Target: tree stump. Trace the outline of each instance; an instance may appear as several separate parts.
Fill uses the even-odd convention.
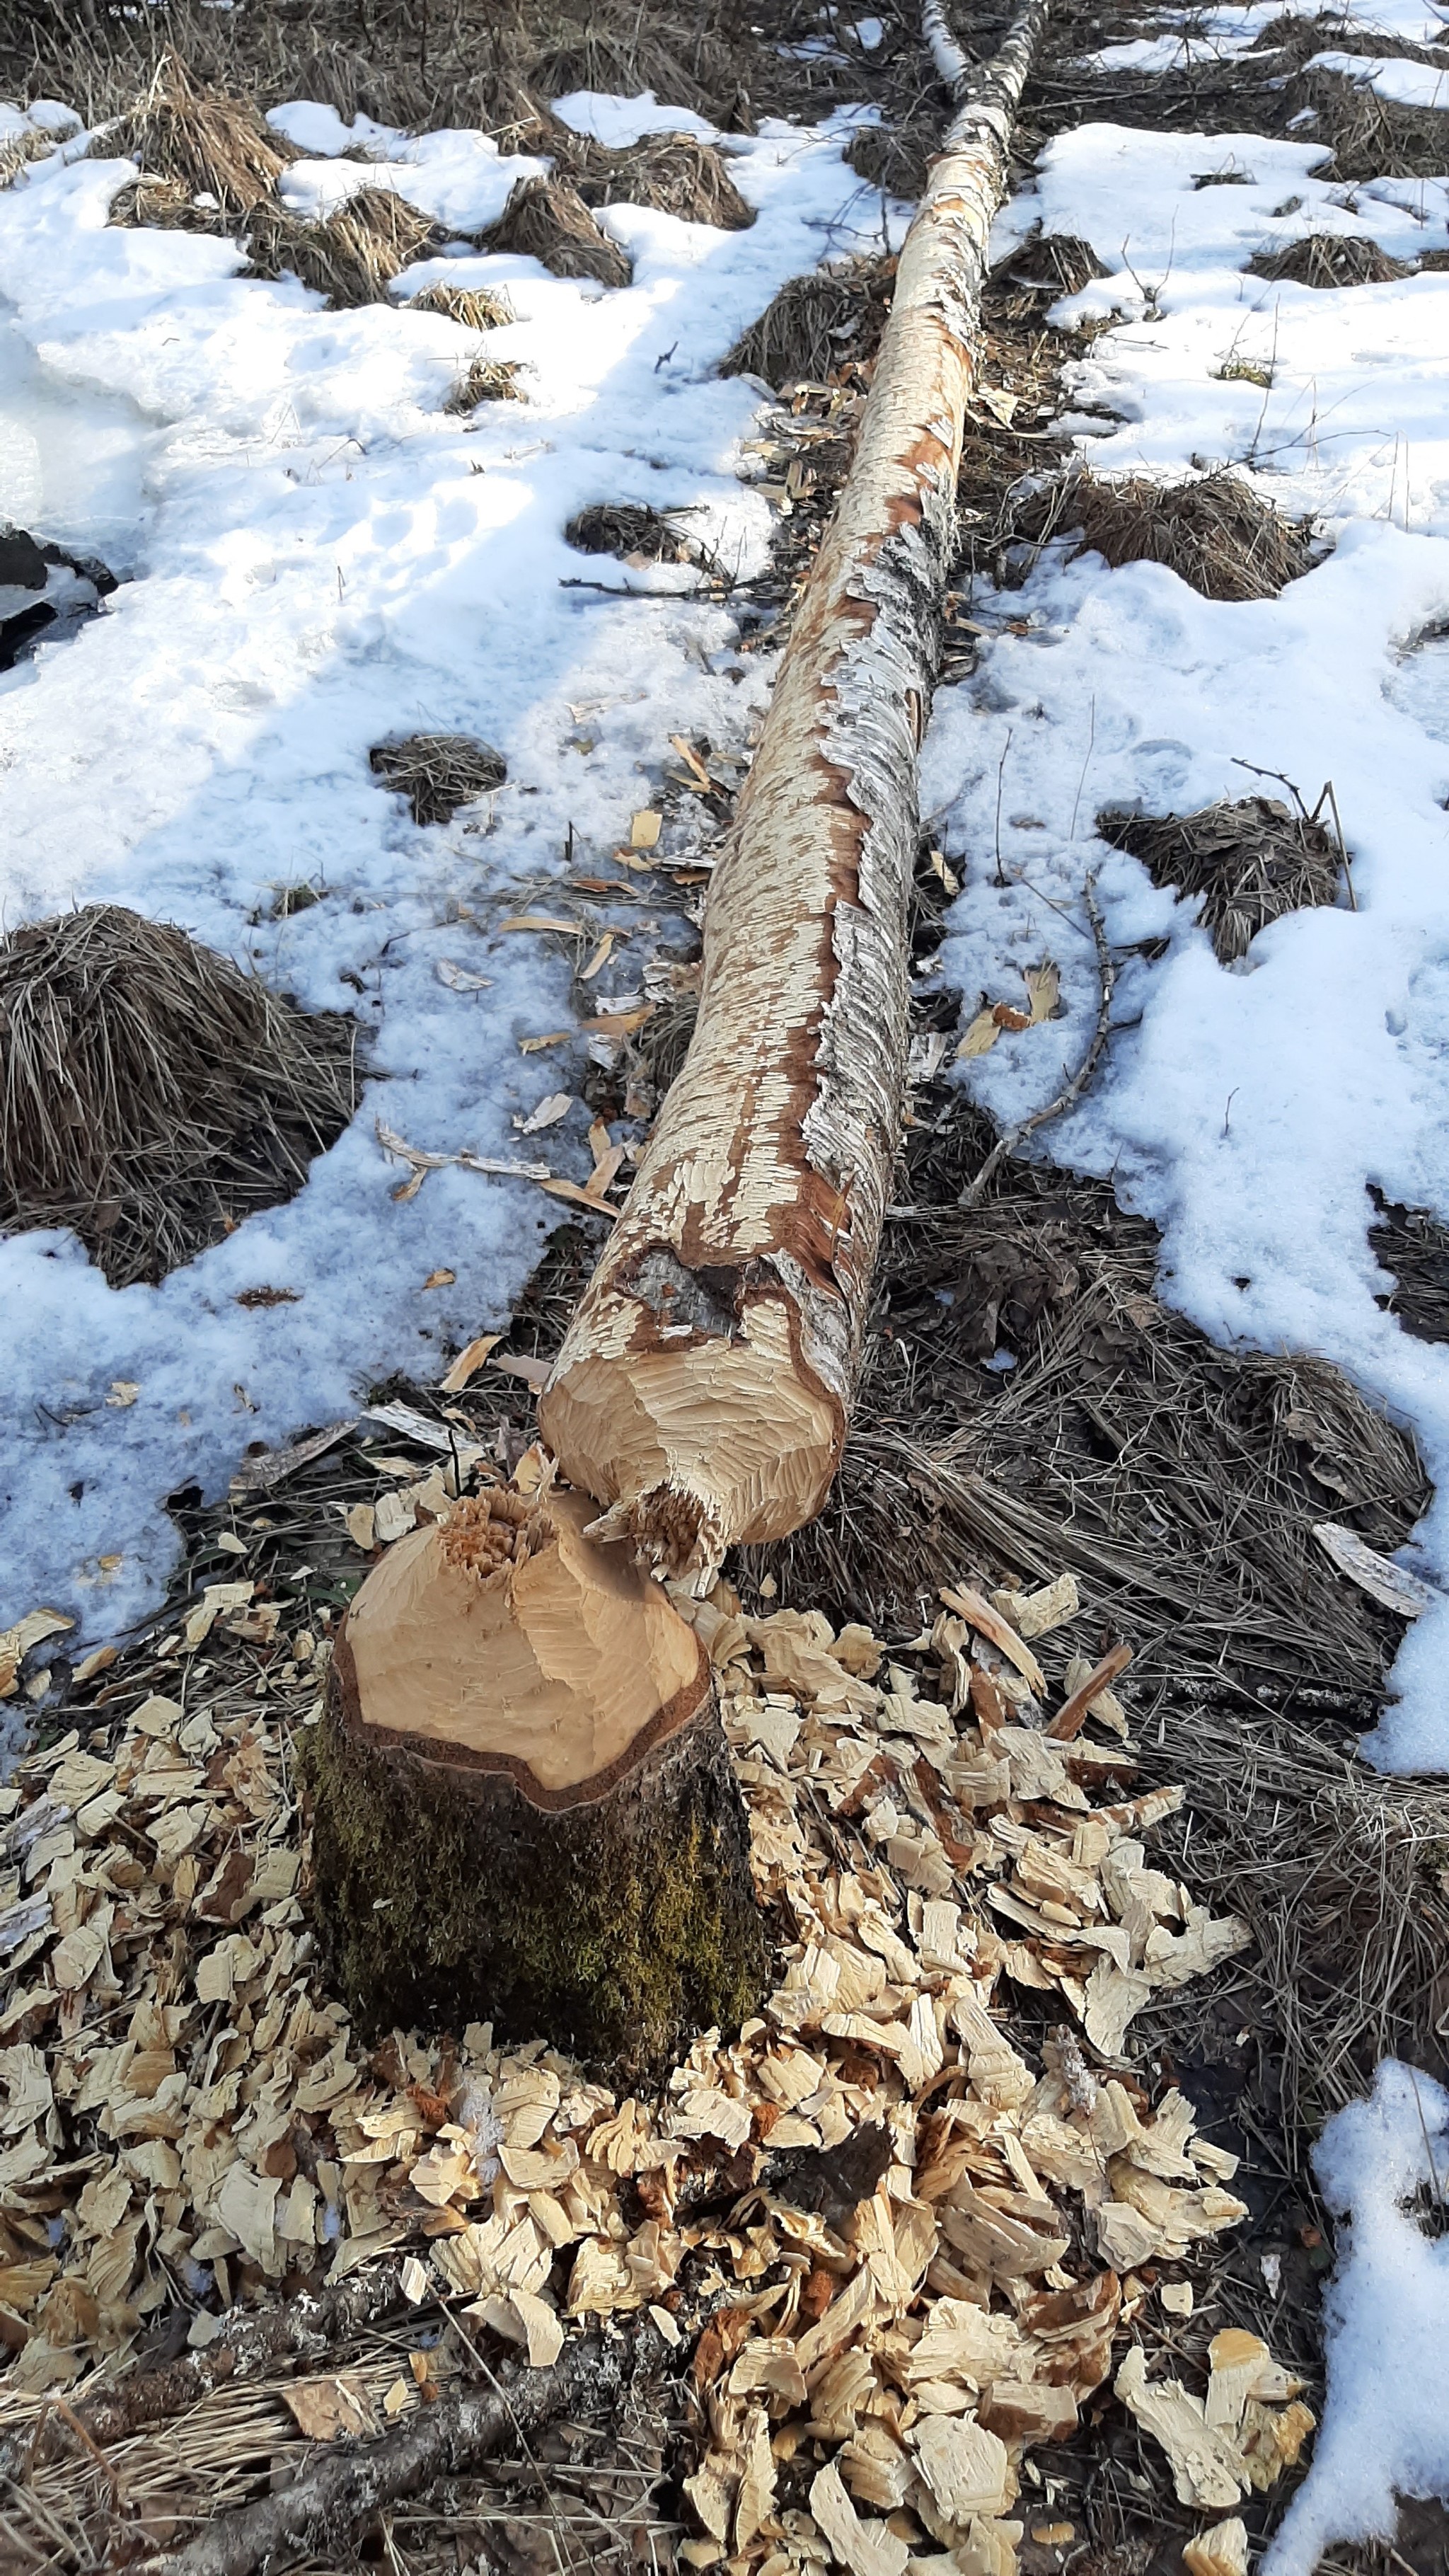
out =
[[[315,1909],[341,1988],[363,2033],[416,2023],[459,2031],[471,2020],[491,2020],[505,2036],[538,2037],[637,2080],[661,2069],[700,2027],[737,2025],[765,1991],[769,1948],[750,1880],[747,1824],[701,1643],[661,1590],[615,1549],[597,1549],[581,1534],[593,1506],[559,1489],[537,1503],[499,1489],[457,1504],[448,1520],[397,1541],[360,1588],[338,1637],[315,1765]]]

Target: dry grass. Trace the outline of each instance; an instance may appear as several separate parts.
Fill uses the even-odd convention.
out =
[[[1230,601],[1265,600],[1311,569],[1318,556],[1308,521],[1290,521],[1239,473],[1224,467],[1173,485],[1145,476],[1100,477],[1083,468],[1022,497],[1015,509],[1015,533],[1039,546],[1063,530],[1077,534],[1071,557],[1098,552],[1113,569],[1135,562],[1162,563],[1207,599]]]
[[[468,329],[478,332],[508,326],[517,318],[506,296],[497,290],[464,288],[440,282],[407,299],[407,310],[439,314]]]
[[[737,190],[719,149],[687,133],[649,135],[632,147],[612,151],[585,137],[573,137],[556,158],[556,175],[567,178],[590,209],[625,202],[666,212],[684,220],[730,230],[744,230],[755,224],[756,212]]]
[[[450,415],[469,415],[486,401],[527,401],[523,378],[526,371],[524,361],[489,360],[481,356],[473,359],[464,373],[457,379],[444,400],[443,411]]]
[[[721,364],[721,375],[755,374],[780,392],[800,382],[822,383],[847,364],[865,365],[875,357],[887,321],[895,272],[894,258],[852,259],[785,282],[761,317],[744,332]]]
[[[111,201],[107,219],[110,225],[127,228],[146,227],[219,235],[228,235],[232,226],[220,209],[197,204],[176,181],[145,176],[125,184]]]
[[[632,277],[632,264],[621,246],[601,230],[577,190],[563,179],[531,177],[517,182],[500,219],[485,238],[488,250],[533,257],[554,274],[564,278],[592,277],[607,287],[627,287]]]
[[[700,550],[669,516],[642,504],[599,503],[587,506],[570,520],[564,529],[565,542],[581,553],[668,562],[696,561]]]
[[[163,55],[142,98],[97,134],[89,147],[90,156],[102,159],[129,158],[137,162],[146,180],[162,183],[188,201],[210,197],[224,224],[236,223],[272,196],[278,179],[295,155],[282,137],[265,126],[255,104],[195,79],[175,53]]]
[[[153,923],[121,907],[98,905],[11,933],[0,945],[0,1016],[5,1036],[0,1113],[0,1228],[72,1227],[113,1287],[158,1280],[255,1210],[290,1198],[306,1178],[308,1163],[342,1133],[356,1104],[355,1027],[341,1014],[308,1015],[172,925]]]
[[[1088,284],[1109,273],[1086,241],[1070,235],[1036,232],[1002,263],[998,275],[1007,285],[1049,290],[1052,300],[1081,292]]]
[[[1311,108],[1317,121],[1312,127],[1294,128],[1298,139],[1321,140],[1332,147],[1332,164],[1318,173],[1352,183],[1384,177],[1439,177],[1449,172],[1449,114],[1444,109],[1408,106],[1380,97],[1366,82],[1325,70],[1307,70],[1289,84],[1284,101],[1290,115]],[[1449,68],[1449,56],[1431,54],[1420,47],[1413,57]],[[1373,54],[1408,52],[1409,48],[1373,40]],[[1368,41],[1360,30],[1350,43],[1350,51],[1364,53]]]
[[[1449,1231],[1428,1211],[1389,1201],[1381,1190],[1371,1185],[1370,1192],[1379,1220],[1369,1228],[1368,1240],[1379,1266],[1393,1278],[1393,1291],[1377,1301],[1398,1318],[1403,1330],[1415,1338],[1432,1343],[1449,1343]]]
[[[35,128],[22,128],[0,140],[0,190],[8,189],[29,165],[46,157],[54,147],[56,138]]]
[[[1296,282],[1313,289],[1332,289],[1384,283],[1413,274],[1411,266],[1391,258],[1371,239],[1314,233],[1275,251],[1259,251],[1247,263],[1250,272],[1273,282]]]
[[[275,204],[257,207],[248,234],[248,277],[274,279],[289,271],[341,310],[387,301],[389,285],[409,266],[442,248],[448,233],[395,192],[384,188],[362,187],[322,222],[303,222],[284,207]]]
[[[865,183],[908,203],[916,203],[925,191],[932,159],[940,152],[943,127],[939,115],[929,112],[902,122],[889,122],[862,128],[852,140],[844,156],[847,164]]]
[[[1141,859],[1156,885],[1199,899],[1199,919],[1212,936],[1215,954],[1225,965],[1243,957],[1260,928],[1287,913],[1311,906],[1332,906],[1337,900],[1343,864],[1339,843],[1323,823],[1263,795],[1222,802],[1187,816],[1153,817],[1111,810],[1098,816],[1097,828],[1107,841]]]
[[[369,755],[370,768],[386,788],[407,798],[415,822],[425,826],[449,821],[456,811],[499,789],[508,771],[502,756],[475,736],[445,734],[418,734],[388,739],[373,747]]]

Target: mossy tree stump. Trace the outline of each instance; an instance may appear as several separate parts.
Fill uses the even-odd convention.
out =
[[[736,2025],[760,1999],[768,1968],[767,1940],[749,1876],[747,1825],[699,1639],[662,1592],[616,1549],[597,1549],[581,1534],[593,1506],[562,1490],[537,1503],[497,1490],[461,1503],[446,1522],[396,1542],[359,1590],[337,1641],[315,1772],[315,1912],[343,1991],[363,2032],[417,2023],[460,2031],[470,2019],[490,2019],[507,2035],[538,2036],[636,2079],[661,2069],[700,2027]]]

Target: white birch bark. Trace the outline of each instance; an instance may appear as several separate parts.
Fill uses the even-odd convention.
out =
[[[850,472],[799,606],[762,737],[708,901],[700,1014],[687,1062],[665,1102],[622,1215],[577,1311],[540,1403],[541,1426],[565,1479],[607,1507],[592,1534],[627,1539],[658,1572],[706,1578],[730,1543],[779,1538],[819,1511],[840,1458],[859,1364],[868,1296],[899,1135],[908,1033],[907,910],[918,831],[916,764],[939,658],[941,598],[955,540],[955,494],[990,225],[1005,189],[1011,124],[1047,12],[1047,0],[1029,0],[995,59],[972,75],[901,254],[892,308]]]

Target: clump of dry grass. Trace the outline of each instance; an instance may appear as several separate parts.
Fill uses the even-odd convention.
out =
[[[195,79],[173,52],[163,56],[145,93],[135,105],[96,134],[88,148],[91,158],[130,158],[138,163],[146,181],[161,182],[190,202],[201,196],[211,198],[224,224],[236,223],[272,196],[281,173],[296,156],[282,137],[265,126],[255,104]]]
[[[56,136],[32,127],[24,127],[4,137],[0,144],[0,190],[8,188],[30,164],[48,156],[55,145]]]
[[[257,207],[248,234],[248,277],[274,280],[290,270],[308,287],[325,295],[334,307],[351,309],[387,300],[388,287],[409,265],[440,250],[448,236],[442,228],[391,189],[362,187],[323,221],[308,224],[277,203]]]
[[[1110,273],[1087,242],[1072,235],[1036,232],[1002,262],[997,275],[1008,284],[1050,290],[1053,300],[1081,292],[1088,284]]]
[[[120,906],[97,905],[13,932],[0,943],[0,1025],[5,1033],[0,1108],[0,1229],[71,1226],[113,1287],[158,1280],[256,1210],[288,1199],[303,1184],[309,1161],[342,1134],[356,1103],[355,1025],[343,1014],[309,1014],[172,925],[151,922]]]
[[[512,190],[501,218],[485,238],[488,250],[533,257],[557,276],[568,278],[593,277],[609,288],[629,285],[633,267],[622,247],[602,231],[576,189],[563,179],[532,177],[520,180]]]
[[[422,733],[390,738],[372,748],[368,759],[373,773],[388,790],[407,798],[415,822],[424,826],[447,822],[457,810],[498,789],[507,777],[507,765],[500,753],[474,736]]]
[[[523,402],[527,399],[522,380],[525,370],[522,361],[492,360],[480,356],[473,359],[465,372],[457,379],[444,400],[443,409],[449,415],[469,415],[483,402],[503,400]]]
[[[847,164],[865,183],[910,204],[924,195],[931,163],[941,150],[942,127],[938,117],[918,116],[864,127],[854,136],[844,156]]]
[[[1332,289],[1387,282],[1413,274],[1411,267],[1390,257],[1372,240],[1329,234],[1312,234],[1276,250],[1256,252],[1247,264],[1250,272],[1273,282],[1292,281],[1314,289]]]
[[[1245,602],[1275,597],[1287,582],[1310,570],[1317,557],[1310,521],[1290,521],[1241,475],[1225,467],[1173,485],[1146,476],[1100,477],[1082,468],[1023,497],[1014,510],[1015,534],[1041,544],[1064,529],[1078,535],[1071,557],[1096,551],[1114,568],[1141,561],[1163,563],[1207,599]]]
[[[894,258],[848,260],[785,282],[764,312],[741,336],[720,365],[721,375],[756,374],[780,392],[800,382],[821,383],[848,362],[863,366],[875,357],[886,325],[895,275]]]
[[[699,548],[675,523],[671,517],[644,504],[600,503],[586,506],[567,523],[564,533],[566,543],[581,553],[657,561],[687,561],[695,559]]]
[[[1380,97],[1367,81],[1321,68],[1306,70],[1288,86],[1285,103],[1292,114],[1311,108],[1317,123],[1312,128],[1294,128],[1300,138],[1322,139],[1332,149],[1332,163],[1318,173],[1354,183],[1384,177],[1439,177],[1449,170],[1449,119],[1443,109],[1410,105]],[[1444,66],[1449,57],[1419,48],[1414,58]],[[1359,51],[1366,41],[1360,32],[1350,41],[1350,50]],[[1374,40],[1375,55],[1391,49]]]
[[[508,326],[517,318],[506,296],[497,290],[464,288],[444,282],[430,286],[408,299],[406,309],[439,314],[471,330],[482,331]]]
[[[552,0],[541,21],[547,29],[528,63],[531,88],[549,100],[583,89],[624,96],[649,88],[659,99],[712,116],[736,86],[737,74],[730,48],[719,32],[719,10],[696,12],[692,25],[685,10],[649,11],[635,4],[617,13],[594,4],[561,8]]]
[[[627,202],[669,213],[684,220],[739,231],[754,225],[757,211],[739,194],[719,149],[688,133],[659,133],[622,150],[611,150],[588,138],[576,137],[555,160],[556,175],[567,177],[590,209]]]
[[[1211,934],[1216,955],[1225,965],[1243,957],[1260,928],[1286,913],[1311,906],[1332,906],[1337,898],[1344,855],[1335,837],[1322,822],[1269,797],[1257,796],[1220,802],[1189,816],[1152,817],[1111,808],[1097,817],[1097,829],[1108,842],[1140,858],[1156,885],[1199,898],[1199,919]]]

